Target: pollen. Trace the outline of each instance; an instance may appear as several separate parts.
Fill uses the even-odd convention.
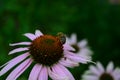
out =
[[[36,62],[46,66],[51,66],[59,61],[63,56],[63,45],[60,40],[61,39],[56,36],[48,35],[43,35],[39,37],[38,37],[34,40],[32,42],[29,49],[30,51],[31,56],[34,60]]]

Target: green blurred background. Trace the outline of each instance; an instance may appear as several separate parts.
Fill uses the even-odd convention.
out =
[[[115,65],[120,67],[120,44],[119,46],[120,40],[120,5],[111,4],[108,0],[93,0],[95,1],[87,0],[50,0],[52,1],[44,0],[0,0],[0,65],[1,65],[8,61],[19,54],[9,55],[8,57],[8,52],[16,47],[9,47],[9,43],[11,43],[23,41],[28,40],[28,39],[21,35],[27,32],[32,32],[33,34],[36,29],[40,29],[43,33],[48,34],[55,34],[58,32],[63,32],[68,35],[71,35],[73,32],[78,34],[78,41],[84,39],[84,38],[88,39],[89,45],[94,52],[93,59],[94,62],[98,61],[102,62],[105,67],[107,65],[109,61],[113,61]],[[79,80],[84,71],[88,69],[88,66],[92,63],[85,65],[82,64],[78,67],[71,69],[69,69],[72,73],[76,80]],[[27,80],[29,73],[32,68],[31,66],[24,74],[22,74],[18,80]],[[8,73],[1,77],[0,76],[0,80],[5,80],[6,76],[12,71],[9,71]]]

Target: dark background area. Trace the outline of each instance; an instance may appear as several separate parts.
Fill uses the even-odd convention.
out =
[[[9,43],[13,43],[28,40],[26,37],[22,36],[25,33],[29,32],[34,33],[35,29],[39,29],[45,34],[57,34],[58,32],[62,32],[68,35],[68,36],[72,34],[73,32],[77,34],[78,36],[78,41],[84,39],[84,38],[88,39],[89,46],[90,46],[94,53],[92,57],[94,62],[99,61],[105,66],[107,65],[109,61],[113,61],[115,65],[116,66],[120,67],[120,15],[120,5],[118,4],[113,4],[108,1],[110,0],[97,0],[93,1],[89,0],[50,0],[52,1],[44,0],[0,0],[0,65],[1,65],[5,63],[11,59],[20,54],[9,55],[8,57],[8,52],[13,49],[15,49],[13,47],[9,47]],[[88,66],[92,64],[91,63],[87,64],[80,64],[80,66],[72,69],[69,69],[75,78],[77,80],[79,80],[84,71],[88,69]],[[18,78],[18,80],[27,80],[27,79],[32,68],[31,66],[27,71]],[[10,70],[8,73],[1,77],[0,76],[0,80],[4,80],[6,77],[10,72]]]

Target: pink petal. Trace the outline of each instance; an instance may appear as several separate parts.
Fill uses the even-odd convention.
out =
[[[97,65],[99,72],[103,73],[105,71],[102,64],[99,62],[97,62]]]
[[[64,50],[70,51],[74,51],[75,49],[66,43],[63,45]]]
[[[41,31],[40,30],[36,30],[35,33],[36,37],[38,37],[42,35],[43,35]]]
[[[90,75],[94,73],[90,70],[86,70],[88,71],[85,71],[84,75]]]
[[[6,63],[0,66],[0,68],[1,68],[7,65],[8,63],[7,61]]]
[[[59,64],[56,64],[56,65],[51,68],[53,69],[48,69],[49,74],[52,79],[55,80],[74,80],[74,79],[71,73],[63,66]]]
[[[63,66],[59,64],[58,66],[60,67],[69,78],[69,80],[75,80],[72,74]]]
[[[60,74],[62,73],[58,73],[55,71],[51,70],[51,68],[48,68],[48,71],[49,75],[52,79],[53,80],[69,80],[69,78],[65,75],[63,74],[65,73]],[[53,69],[53,68],[52,67],[52,69]]]
[[[85,48],[81,48],[80,52],[78,52],[79,55],[88,56],[92,55],[94,53],[87,47]]]
[[[93,75],[85,75],[87,76],[83,76],[83,80],[100,80],[98,78],[100,77]]]
[[[48,80],[48,71],[46,67],[42,67],[42,68],[39,74],[39,79],[37,80]]]
[[[109,74],[110,73],[113,72],[114,66],[113,62],[110,62],[107,67],[106,70]]]
[[[17,48],[9,52],[9,55],[12,54],[23,51],[29,50],[28,47],[24,47],[26,48]]]
[[[66,43],[71,45],[72,43],[71,42],[71,38],[70,40],[67,36],[66,38]]]
[[[78,45],[82,48],[86,47],[88,42],[86,39],[81,40],[79,43],[78,41]]]
[[[30,42],[20,42],[20,43],[8,44],[11,46],[22,45],[30,45],[32,43]]]
[[[77,42],[77,36],[74,32],[71,36],[71,43],[74,44]]]
[[[25,60],[23,63],[22,63],[10,73],[10,74],[7,78],[6,80],[15,80],[28,68],[32,62],[32,60],[30,59]]]
[[[88,62],[92,62],[91,59],[87,58],[86,56],[84,57],[85,56],[80,56],[76,54],[70,52],[66,52],[65,57],[66,57],[75,62],[78,62],[86,64]]]
[[[93,66],[91,66],[89,67],[91,72],[94,74],[99,76],[101,74],[97,68]]]
[[[8,62],[7,61],[7,65],[0,71],[0,76],[4,74],[16,65],[22,61],[29,56],[29,53],[25,53],[21,55],[17,57],[16,57]]]
[[[110,74],[113,74],[115,76],[120,75],[120,68],[116,67],[118,68],[115,68],[113,72]]]
[[[31,40],[33,40],[37,37],[33,34],[31,33],[27,33],[23,35],[27,37]]]
[[[39,73],[42,67],[41,65],[37,64],[33,67],[33,68],[31,72],[28,80],[37,80],[39,76]]]
[[[74,67],[79,66],[79,64],[73,61],[71,61],[71,60],[66,58],[65,60],[63,57],[62,61],[61,59],[59,63],[67,67],[72,67],[70,68]]]

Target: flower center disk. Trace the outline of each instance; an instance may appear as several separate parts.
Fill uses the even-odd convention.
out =
[[[30,51],[30,53],[32,57],[35,61],[36,62],[46,66],[51,66],[59,61],[63,56],[63,47],[62,43],[61,43],[59,38],[55,36],[49,35],[45,35],[38,37],[34,40],[33,40],[32,44],[31,44],[29,49]]]
[[[112,76],[110,74],[106,73],[105,73],[100,76],[100,80],[114,80]]]

